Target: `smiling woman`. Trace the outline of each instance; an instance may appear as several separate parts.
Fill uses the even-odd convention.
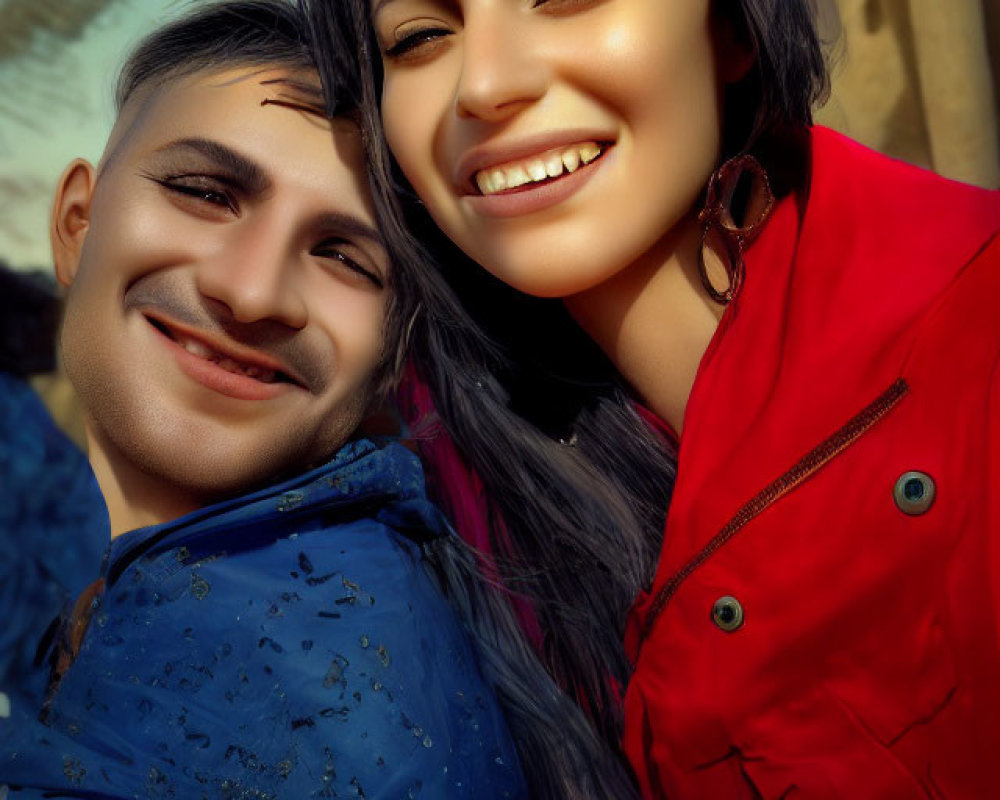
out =
[[[1000,197],[884,158],[810,121],[827,82],[813,0],[663,3],[646,0],[352,0],[352,34],[366,59],[365,103],[371,139],[385,135],[380,180],[404,191],[384,204],[428,244],[467,312],[485,324],[502,354],[490,361],[441,337],[415,342],[414,416],[441,420],[424,447],[445,503],[459,510],[465,536],[492,546],[507,580],[532,601],[525,625],[540,627],[546,662],[611,739],[623,712],[623,746],[644,797],[980,796],[991,792],[989,741],[1000,738],[996,624],[987,636],[963,609],[995,606],[1000,518],[991,478],[1000,460],[995,428],[1000,329],[989,302],[1000,274]],[[633,511],[610,536],[608,493]],[[588,479],[603,509],[580,497]]]

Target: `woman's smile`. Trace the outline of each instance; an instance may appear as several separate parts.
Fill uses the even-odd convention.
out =
[[[602,146],[595,142],[586,142],[563,147],[555,148],[533,157],[503,164],[477,171],[475,175],[475,184],[482,195],[491,195],[529,189],[539,184],[546,183],[577,171],[577,169],[594,161],[602,154]]]
[[[588,150],[589,159],[584,161],[573,148],[568,156],[559,154],[561,170],[554,176],[549,176],[543,164],[544,174],[539,170],[535,161],[534,174],[539,176],[537,181],[522,164],[516,163],[514,167],[490,170],[490,180],[504,181],[511,174],[515,185],[491,192],[478,191],[463,198],[463,204],[475,214],[488,218],[509,218],[526,217],[552,209],[558,213],[558,207],[575,196],[589,185],[609,156],[595,146],[594,150]],[[563,163],[563,159],[568,159],[572,168]],[[554,165],[552,171],[557,172]],[[500,177],[495,177],[499,171]]]

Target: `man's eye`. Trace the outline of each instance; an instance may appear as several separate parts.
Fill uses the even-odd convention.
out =
[[[545,10],[550,13],[559,15],[565,13],[567,14],[597,5],[602,0],[532,0],[531,8],[538,8],[545,6]]]
[[[233,190],[217,178],[200,175],[181,175],[161,178],[150,176],[150,178],[170,192],[195,201],[227,210],[234,214],[239,213],[239,207]]]
[[[342,267],[380,289],[384,289],[384,282],[381,276],[375,271],[364,266],[345,252],[348,247],[347,243],[341,239],[320,244],[311,251],[311,255],[334,262],[338,267]]]
[[[412,29],[394,44],[385,49],[384,53],[387,58],[394,59],[402,58],[410,55],[415,55],[452,33],[449,29],[442,27],[424,27],[422,28]]]

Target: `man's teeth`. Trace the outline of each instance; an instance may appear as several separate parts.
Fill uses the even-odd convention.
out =
[[[188,352],[200,358],[211,361],[221,368],[232,373],[246,376],[265,383],[275,382],[276,371],[262,368],[252,365],[244,365],[209,348],[201,342],[176,336],[176,341]]]
[[[552,150],[532,158],[479,171],[475,177],[478,188],[485,196],[531,183],[558,177],[564,173],[573,173],[583,164],[589,164],[601,154],[601,147],[594,142],[586,142]]]
[[[206,360],[214,360],[217,355],[215,352],[196,340],[183,340],[178,339],[178,342],[190,353]]]

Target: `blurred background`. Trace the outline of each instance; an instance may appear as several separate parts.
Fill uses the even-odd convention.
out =
[[[49,268],[47,225],[51,191],[63,168],[76,156],[97,160],[113,120],[113,84],[118,66],[131,46],[154,25],[185,7],[183,0],[0,0],[0,259],[17,268]]]
[[[113,121],[113,86],[117,69],[127,52],[148,30],[187,7],[187,0],[0,0],[0,371],[29,379],[59,426],[82,446],[84,429],[70,386],[56,368],[53,344],[59,316],[48,243],[48,217],[52,191],[64,167],[78,155],[97,162]]]
[[[997,118],[1000,83],[1000,0],[830,0],[822,18],[833,62],[833,92],[816,119],[881,151],[957,179],[993,188],[1000,186],[1000,147]],[[73,157],[82,156],[96,162],[113,120],[112,87],[116,69],[131,46],[152,27],[186,8],[193,0],[0,0],[0,262],[23,274],[37,271],[41,282],[51,273],[47,230],[50,195],[61,170]],[[79,436],[66,386],[44,373],[32,380],[62,426]]]
[[[829,101],[816,115],[817,121],[839,130],[886,154],[929,168],[951,178],[992,188],[1000,188],[1000,141],[998,137],[997,110],[1000,97],[1000,0],[835,0],[831,15],[825,26],[831,43],[833,90]]]

